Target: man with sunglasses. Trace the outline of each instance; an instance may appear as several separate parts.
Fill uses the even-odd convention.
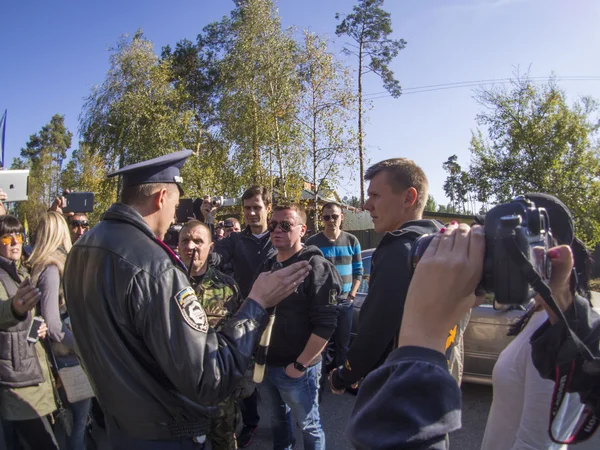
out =
[[[342,279],[342,291],[338,298],[338,314],[337,325],[334,336],[335,352],[335,367],[342,365],[345,361],[349,346],[352,323],[352,303],[360,285],[363,273],[363,268],[361,256],[361,247],[357,238],[353,235],[341,230],[341,224],[344,218],[340,204],[329,202],[322,207],[322,217],[324,224],[324,230],[312,236],[306,241],[306,245],[315,245],[322,251],[324,255],[335,267]]]
[[[49,210],[58,212],[64,215],[69,227],[70,236],[73,244],[85,234],[90,229],[88,215],[82,212],[68,213],[63,213],[63,208],[66,204],[66,200],[64,196],[62,197],[56,197]],[[65,189],[65,193],[72,192]]]
[[[67,220],[71,237],[72,242],[74,243],[84,235],[90,229],[88,217],[85,213],[74,213],[73,215],[67,216]]]
[[[325,449],[325,437],[320,420],[318,400],[318,390],[321,368],[321,353],[335,329],[337,316],[337,297],[341,291],[341,279],[334,267],[316,246],[302,246],[301,239],[306,231],[306,214],[302,206],[295,204],[283,204],[275,207],[269,226],[271,241],[278,252],[264,263],[262,271],[275,271],[286,267],[298,261],[309,261],[311,272],[295,291],[283,300],[273,312],[275,319],[266,360],[265,381],[260,385],[261,393],[270,405],[274,449],[292,449],[294,440],[290,418],[286,411],[290,409],[295,420],[302,430],[304,446],[306,450]]]

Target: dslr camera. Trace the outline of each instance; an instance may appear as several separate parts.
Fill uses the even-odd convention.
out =
[[[549,281],[551,264],[547,254],[548,249],[555,245],[550,226],[549,215],[545,208],[537,207],[534,202],[520,195],[510,202],[495,206],[485,215],[484,224],[485,244],[486,244],[482,279],[476,291],[477,295],[493,293],[497,302],[503,304],[524,304],[532,297],[529,282],[521,267],[511,256],[509,245],[514,247],[524,255],[544,281]],[[413,273],[434,235],[423,235],[413,243],[409,256],[409,263]]]

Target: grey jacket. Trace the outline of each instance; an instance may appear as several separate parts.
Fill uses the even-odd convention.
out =
[[[157,240],[141,216],[131,207],[117,203],[106,212],[101,222],[76,242],[67,259],[64,276],[64,292],[79,355],[98,399],[109,422],[131,437],[149,440],[162,440],[203,435],[208,431],[213,406],[228,397],[244,375],[268,319],[266,311],[251,299],[247,299],[219,333],[209,327],[207,318],[187,278],[181,263],[165,244]]]

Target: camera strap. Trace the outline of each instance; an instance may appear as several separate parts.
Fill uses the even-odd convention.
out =
[[[550,288],[538,273],[527,257],[519,248],[514,233],[511,238],[501,240],[512,260],[519,268],[528,281],[531,287],[537,292],[565,326],[568,332],[567,343],[561,347],[556,367],[555,384],[550,413],[549,434],[553,442],[563,444],[574,444],[589,439],[594,433],[600,424],[600,419],[587,404],[578,418],[577,425],[566,440],[557,440],[553,434],[552,427],[570,387],[577,368],[578,353],[583,360],[583,366],[586,371],[597,370],[600,366],[600,358],[595,357],[588,347],[581,340],[570,327],[563,311],[559,308],[554,299]],[[597,340],[600,329],[597,329],[585,339],[589,345]],[[573,283],[571,289],[574,294]]]

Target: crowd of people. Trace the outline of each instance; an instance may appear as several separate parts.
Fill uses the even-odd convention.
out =
[[[307,213],[301,204],[281,201],[275,203],[267,187],[252,186],[241,195],[244,227],[233,217],[217,222],[218,209],[205,197],[200,216],[181,225],[175,250],[162,241],[172,223],[182,190],[179,171],[191,153],[186,151],[127,166],[109,176],[122,176],[121,200],[110,207],[92,229],[85,213],[63,214],[61,197],[39,219],[32,247],[25,246],[23,224],[0,210],[0,412],[7,449],[57,449],[62,435],[69,450],[85,450],[90,423],[107,429],[112,449],[203,449],[225,450],[248,447],[261,420],[258,410],[259,398],[269,410],[273,449],[326,449],[319,404],[325,388],[338,395],[361,386],[347,430],[352,445],[359,449],[448,448],[448,434],[460,427],[461,336],[472,308],[483,300],[473,293],[482,276],[485,240],[483,227],[423,219],[429,189],[426,174],[412,161],[400,157],[376,163],[365,173],[370,186],[364,208],[370,213],[376,233],[386,233],[372,257],[368,294],[361,311],[357,335],[351,345],[352,305],[363,276],[360,243],[343,229],[343,206],[331,201],[318,210],[325,229],[307,238]],[[552,369],[568,332],[540,296],[514,332],[519,335],[502,354],[494,371],[494,398],[482,449],[563,448],[545,431],[553,397]],[[558,247],[547,252],[553,268],[550,285],[560,307],[584,343],[598,352],[598,315],[590,308],[588,284],[589,254],[575,237],[568,209],[551,197],[533,194],[530,198],[547,209],[554,223],[571,225],[553,230]],[[576,396],[560,418],[564,430],[574,431],[585,407]],[[427,233],[435,236],[413,273],[408,263],[413,242]],[[334,357],[328,359],[327,344],[333,339]]]

